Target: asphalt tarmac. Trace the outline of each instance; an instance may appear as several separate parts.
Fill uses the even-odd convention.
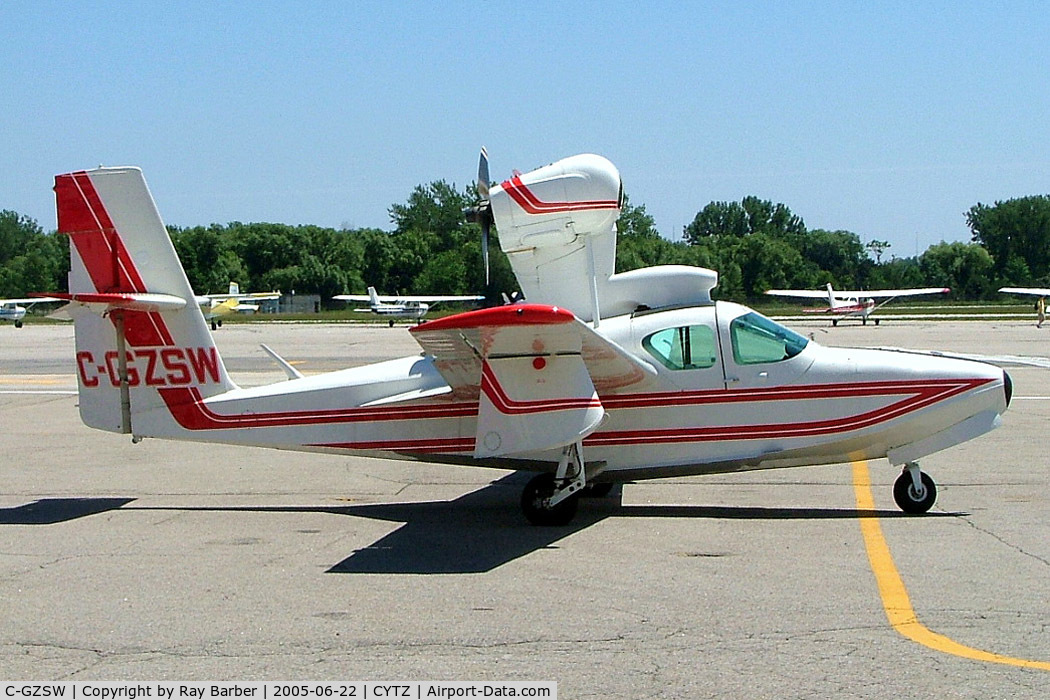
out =
[[[1050,696],[1050,460],[1045,441],[1050,413],[1050,370],[1034,366],[1011,367],[1015,397],[1001,429],[921,461],[940,489],[937,505],[924,517],[901,515],[890,494],[897,469],[875,462],[627,484],[610,498],[583,502],[577,521],[564,529],[527,526],[518,508],[522,476],[493,470],[150,440],[133,446],[128,438],[83,427],[76,409],[72,329],[68,326],[6,326],[0,336],[0,680],[555,680],[562,698],[985,698]],[[419,352],[404,326],[228,324],[215,335],[233,378],[245,386],[283,379],[283,374],[257,345],[264,341],[306,374]],[[815,322],[789,324],[826,345],[887,346],[1050,359],[1050,330],[1027,322],[885,321],[879,327]],[[858,505],[870,473],[873,510]]]

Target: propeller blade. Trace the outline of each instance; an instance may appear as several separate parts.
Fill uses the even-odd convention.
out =
[[[483,202],[487,202],[489,198],[490,185],[488,161],[488,157],[486,148],[482,146],[480,154],[478,171],[477,190],[480,198]]]

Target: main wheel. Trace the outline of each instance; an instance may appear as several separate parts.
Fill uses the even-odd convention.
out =
[[[893,491],[894,499],[902,511],[911,514],[921,514],[930,510],[936,499],[937,492],[934,480],[924,472],[920,473],[921,480],[923,487],[923,493],[917,494],[911,476],[906,469],[897,479],[894,484]]]
[[[543,501],[553,495],[556,489],[555,476],[550,473],[542,473],[533,478],[525,487],[522,494],[521,505],[524,514],[527,520],[534,525],[543,526],[560,526],[567,525],[574,517],[578,508],[579,494],[571,495],[553,507],[544,507]]]

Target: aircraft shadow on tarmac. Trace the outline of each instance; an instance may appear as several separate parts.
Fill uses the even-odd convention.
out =
[[[403,523],[401,527],[328,568],[328,573],[442,574],[487,572],[538,550],[555,547],[558,541],[610,517],[675,518],[745,520],[820,520],[913,517],[896,510],[860,511],[853,508],[836,508],[621,504],[622,491],[618,486],[609,497],[583,500],[574,522],[564,527],[536,527],[526,523],[517,505],[522,486],[532,475],[528,473],[512,473],[482,488],[450,501],[334,506],[127,506],[134,498],[43,499],[16,508],[0,509],[0,525],[39,525],[54,524],[113,510],[167,510],[220,512],[327,513]],[[964,513],[928,513],[922,517],[958,517]]]
[[[0,525],[48,525],[61,523],[118,509],[135,500],[131,498],[53,498],[34,501],[20,506],[9,508],[0,508]]]

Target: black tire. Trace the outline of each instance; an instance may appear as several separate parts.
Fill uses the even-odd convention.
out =
[[[23,326],[23,321],[21,320],[16,320],[14,323],[15,328],[22,328]]]
[[[934,504],[937,494],[936,486],[934,480],[927,473],[921,472],[921,481],[925,490],[922,498],[917,498],[915,492],[911,475],[905,470],[897,479],[894,484],[893,493],[895,501],[902,511],[911,514],[919,514],[926,513]]]
[[[211,329],[212,331],[216,331],[217,329],[217,325],[215,321],[213,320],[211,323]]]
[[[539,526],[564,526],[571,522],[577,511],[579,498],[579,494],[573,494],[552,508],[543,508],[540,503],[555,492],[555,476],[550,473],[542,473],[533,478],[525,487],[522,494],[521,505],[525,517],[531,524]]]
[[[874,322],[875,326],[878,326],[880,322],[880,319],[874,319]]]
[[[833,319],[832,322],[833,327],[837,327],[838,323],[838,319]]]

